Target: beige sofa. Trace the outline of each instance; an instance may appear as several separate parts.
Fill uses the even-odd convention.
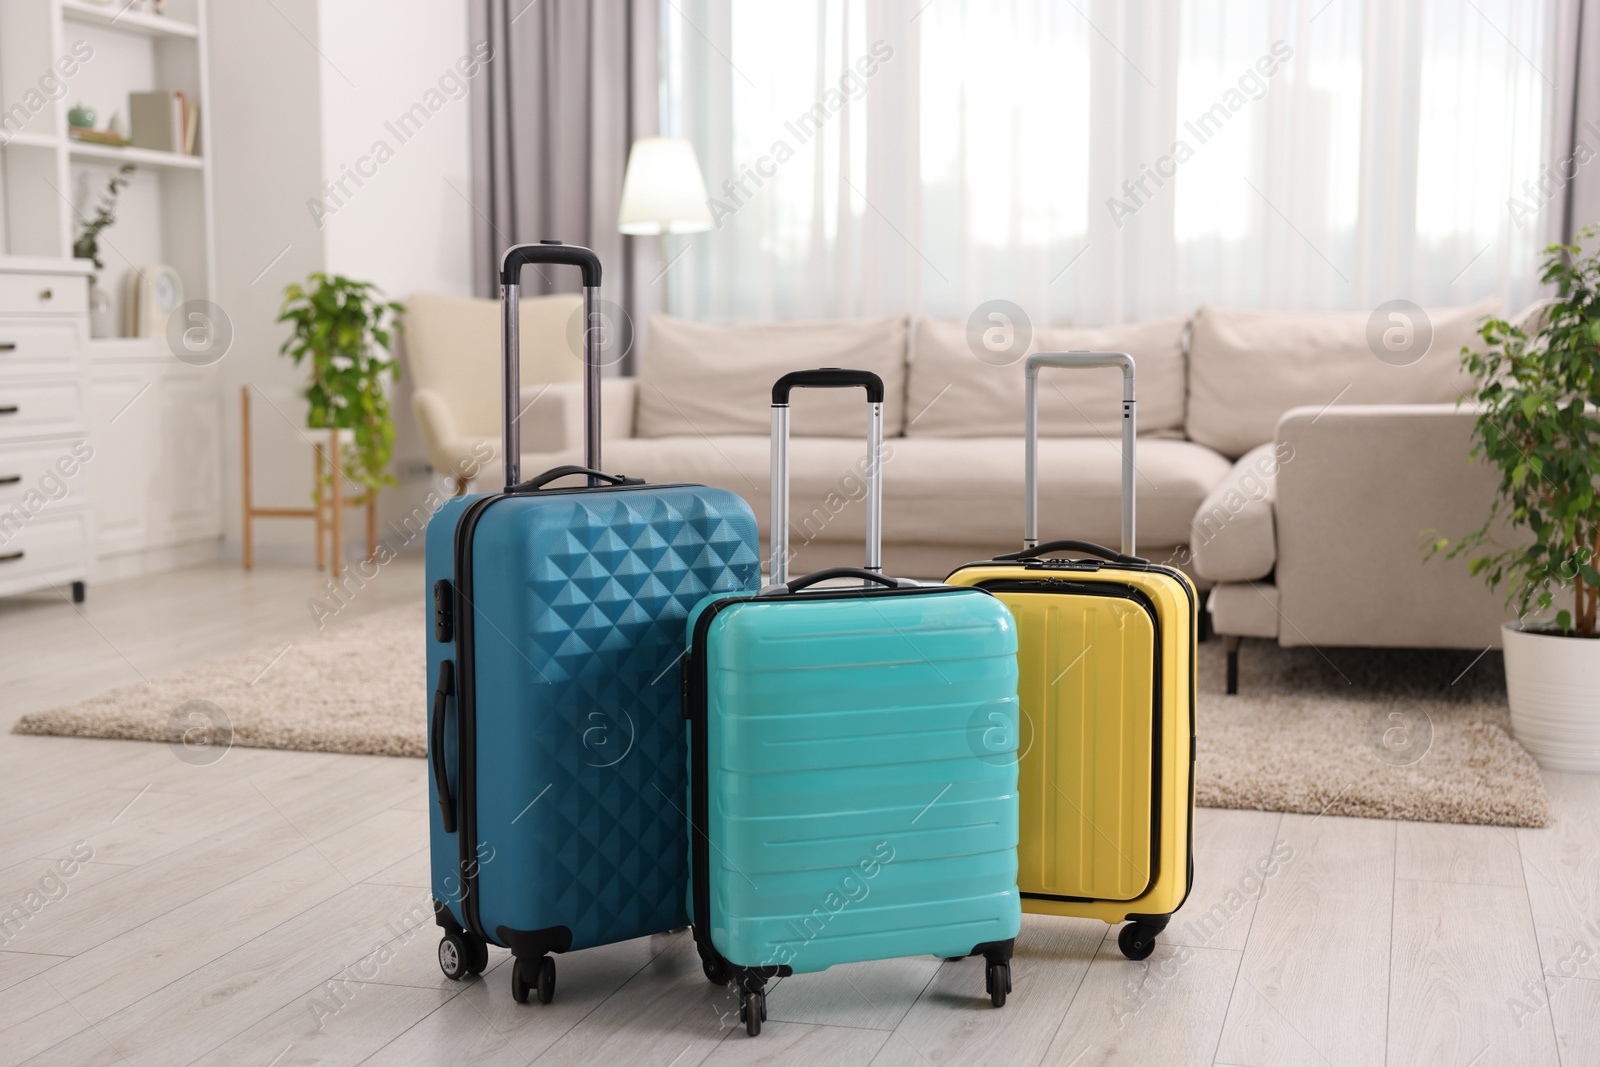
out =
[[[1455,537],[1480,523],[1493,493],[1492,476],[1468,461],[1472,414],[1454,405],[1469,383],[1458,371],[1458,352],[1492,304],[1432,311],[1433,347],[1408,367],[1380,361],[1366,346],[1366,315],[1295,315],[1202,308],[1194,315],[1117,327],[1036,329],[1029,351],[1092,349],[1128,351],[1137,360],[1139,414],[1138,553],[1186,568],[1205,589],[1215,630],[1231,639],[1269,637],[1283,644],[1485,647],[1495,643],[1506,610],[1459,562],[1422,562],[1424,531]],[[769,385],[789,368],[831,365],[874,369],[887,384],[884,514],[884,563],[892,573],[938,578],[961,563],[1021,547],[1023,361],[994,366],[975,356],[964,324],[895,316],[869,320],[714,327],[661,316],[652,319],[639,377],[604,382],[604,467],[652,481],[691,481],[726,487],[748,500],[767,536]],[[1108,371],[1046,372],[1041,381],[1041,532],[1118,544],[1120,376]],[[864,402],[860,393],[796,393],[791,464],[794,572],[859,561],[863,535]],[[528,412],[541,440],[564,446],[523,456],[525,472],[580,461],[581,404],[577,382],[549,388]]]

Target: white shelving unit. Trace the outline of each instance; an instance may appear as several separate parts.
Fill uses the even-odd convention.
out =
[[[167,15],[152,15],[126,9],[120,0],[113,0],[105,5],[79,0],[60,0],[62,16],[66,21],[117,29],[122,32],[155,37],[181,37],[198,40],[200,32],[197,22],[191,19],[187,21]]]
[[[148,265],[171,265],[182,279],[184,300],[215,298],[206,24],[206,0],[169,0],[162,16],[126,9],[126,0],[0,0],[0,272],[77,271],[86,292],[92,265],[69,258],[83,220],[93,215],[109,177],[125,162],[137,168],[118,201],[116,223],[101,234],[99,285],[112,298],[112,318],[121,330],[127,276]],[[216,368],[193,366],[176,358],[162,338],[85,339],[73,365],[84,378],[82,420],[95,454],[85,466],[81,497],[93,511],[94,579],[127,576],[208,558],[218,553],[223,524],[221,468],[222,396]],[[196,155],[79,142],[69,137],[67,111],[80,102],[94,109],[102,129],[115,111],[128,127],[129,92],[178,90],[200,107]],[[0,306],[0,333],[8,322]]]

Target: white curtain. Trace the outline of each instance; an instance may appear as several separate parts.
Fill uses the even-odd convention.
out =
[[[663,0],[663,127],[696,143],[719,227],[667,249],[669,308],[705,320],[844,317],[902,310],[961,319],[987,299],[1014,300],[1039,324],[1101,324],[1190,311],[1201,303],[1280,309],[1367,309],[1395,297],[1442,305],[1494,295],[1516,308],[1535,295],[1537,258],[1560,200],[1527,195],[1550,151],[1556,46],[1551,0],[1145,0],[786,0]]]

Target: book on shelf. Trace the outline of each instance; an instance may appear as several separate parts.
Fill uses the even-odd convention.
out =
[[[80,142],[118,147],[128,146],[131,142],[113,129],[100,130],[77,126],[69,126],[69,138]]]
[[[190,102],[182,91],[130,92],[129,103],[131,127],[131,143],[136,147],[192,156],[195,152],[198,129],[198,104]]]

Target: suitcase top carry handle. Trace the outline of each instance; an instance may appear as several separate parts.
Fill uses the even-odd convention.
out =
[[[594,469],[576,465],[564,465],[550,469],[531,479],[509,488],[506,492],[523,493],[540,490],[550,483],[569,476],[578,475],[587,475],[591,483],[602,482],[614,486],[640,485],[645,484],[644,479],[610,474]]]
[[[1120,367],[1123,374],[1122,427],[1122,464],[1121,553],[1127,557],[1136,557],[1135,536],[1135,488],[1134,483],[1136,456],[1135,362],[1128,353],[1071,351],[1037,354],[1027,358],[1025,371],[1025,455],[1024,550],[1038,549],[1038,418],[1038,374],[1041,367],[1083,368],[1104,367]]]
[[[602,327],[599,294],[601,272],[599,258],[591,249],[544,240],[537,244],[516,245],[506,250],[500,265],[500,291],[502,306],[502,366],[503,430],[502,453],[505,489],[512,490],[520,481],[520,333],[519,318],[520,276],[523,266],[546,264],[577,266],[582,270],[585,325],[584,336],[584,467],[594,471],[601,469],[600,438],[600,388]],[[592,474],[588,484],[601,484]]]
[[[771,543],[770,582],[775,585],[786,584],[789,552],[789,480],[788,461],[789,439],[789,393],[794,388],[822,388],[861,387],[866,390],[868,402],[868,449],[866,477],[867,503],[865,571],[881,574],[881,528],[882,494],[881,466],[884,388],[880,376],[867,371],[832,368],[792,372],[781,377],[773,388],[771,444]]]
[[[998,561],[1022,561],[1041,558],[1049,553],[1072,551],[1086,553],[1111,562],[1127,564],[1147,564],[1149,560],[1117,552],[1092,542],[1067,539],[1052,541],[1015,552],[993,557]]]
[[[759,596],[770,596],[796,593],[811,586],[834,579],[853,578],[891,588],[916,587],[920,584],[912,580],[895,578],[861,568],[849,567],[834,567],[817,571],[781,584],[768,585],[760,591]]]

